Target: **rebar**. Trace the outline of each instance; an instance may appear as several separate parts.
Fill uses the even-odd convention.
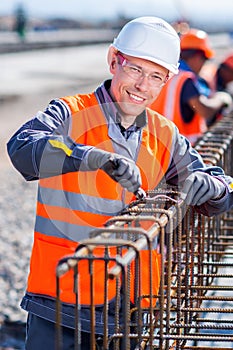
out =
[[[81,324],[80,313],[82,294],[78,284],[81,274],[79,267],[84,260],[89,266],[90,296],[91,350],[96,349],[95,306],[95,280],[99,278],[95,273],[94,267],[97,262],[102,264],[104,273],[103,304],[103,329],[101,349],[134,349],[187,350],[212,349],[233,349],[233,274],[228,269],[233,266],[233,214],[232,210],[218,216],[209,218],[195,212],[193,208],[185,205],[176,189],[161,187],[154,191],[148,191],[146,198],[138,199],[131,203],[120,215],[110,218],[103,227],[96,228],[90,233],[90,238],[80,242],[74,254],[59,260],[56,268],[57,288],[57,350],[62,350],[61,345],[62,339],[61,318],[60,280],[64,274],[73,271],[74,282],[73,289],[76,299],[75,344],[77,350],[81,348],[80,340]],[[233,115],[228,115],[213,125],[197,143],[195,147],[203,157],[204,162],[221,167],[229,174],[233,173],[232,155],[233,149]],[[115,305],[114,326],[113,330],[109,328],[109,286],[111,282],[115,289],[114,296]],[[147,273],[143,268],[146,260]],[[142,256],[147,257],[142,264]],[[102,254],[98,253],[101,246]],[[115,255],[111,252],[115,248]]]

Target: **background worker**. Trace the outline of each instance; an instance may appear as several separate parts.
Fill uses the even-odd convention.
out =
[[[207,62],[203,67],[200,72],[200,76],[206,80],[213,91],[225,91],[232,94],[232,90],[229,85],[233,82],[233,53],[230,53],[225,57],[217,64],[213,62]]]
[[[12,163],[27,181],[39,180],[37,206],[34,238],[27,289],[21,304],[22,308],[28,312],[26,350],[50,350],[55,348],[55,310],[56,280],[55,271],[59,259],[74,252],[79,242],[88,237],[93,228],[100,227],[111,217],[118,214],[135,198],[133,193],[141,186],[145,191],[155,189],[162,180],[181,189],[183,199],[205,215],[215,215],[229,209],[233,204],[233,179],[225,174],[220,167],[206,167],[201,157],[191,146],[187,139],[180,134],[174,123],[147,107],[156,99],[164,85],[171,76],[178,73],[178,64],[180,53],[180,39],[174,29],[165,21],[156,17],[140,17],[127,23],[110,46],[108,52],[108,64],[112,78],[104,82],[94,91],[86,94],[62,97],[51,101],[44,112],[39,112],[30,120],[20,127],[8,142],[7,147]],[[63,350],[74,348],[75,300],[72,275],[68,274],[63,276],[61,294],[62,306]],[[90,349],[90,300],[88,271],[82,266],[79,277],[81,328],[81,349]],[[99,269],[94,288],[96,338],[103,334],[103,325],[102,321],[104,280]],[[114,331],[115,301],[111,281],[108,282],[109,335]],[[157,251],[153,252],[154,274],[160,275],[156,264]],[[143,274],[142,294],[146,294],[147,282]],[[141,261],[142,268],[147,269],[147,263]]]
[[[193,146],[199,137],[207,130],[207,126],[215,119],[217,114],[221,113],[222,109],[232,103],[231,96],[227,93],[213,93],[211,88],[205,80],[198,75],[206,61],[214,57],[214,52],[211,47],[209,42],[209,38],[206,32],[192,28],[185,34],[181,36],[181,52],[180,59],[179,74],[170,80],[162,90],[160,95],[150,107],[157,111],[171,120],[178,126],[180,133],[187,137]]]

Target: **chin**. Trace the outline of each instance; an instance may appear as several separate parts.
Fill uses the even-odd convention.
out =
[[[138,105],[131,103],[122,103],[118,105],[120,106],[121,112],[125,115],[134,115],[136,116],[140,114],[145,110],[146,106]]]

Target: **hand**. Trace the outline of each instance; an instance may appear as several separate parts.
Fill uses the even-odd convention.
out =
[[[189,205],[200,205],[211,199],[216,199],[224,194],[225,190],[224,184],[219,180],[208,174],[203,172],[197,171],[188,176],[185,181],[183,187],[181,191],[181,198]]]
[[[217,91],[214,96],[217,96],[221,101],[224,107],[230,107],[228,106],[232,105],[232,98],[230,94],[224,91]]]
[[[137,191],[141,184],[141,177],[139,169],[135,163],[135,162],[123,156],[105,151],[96,148],[92,148],[88,153],[88,165],[90,170],[94,170],[101,169],[107,173],[113,180],[121,184],[121,186],[125,188],[129,191],[133,193]]]

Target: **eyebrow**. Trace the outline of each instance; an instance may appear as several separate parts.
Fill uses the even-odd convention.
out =
[[[167,75],[162,72],[154,70],[155,71],[153,71],[148,74],[156,74],[162,77],[163,78],[167,77],[165,76]],[[133,65],[143,70],[145,70],[143,69],[145,68],[140,65],[132,62],[126,59],[126,61],[128,61]]]

